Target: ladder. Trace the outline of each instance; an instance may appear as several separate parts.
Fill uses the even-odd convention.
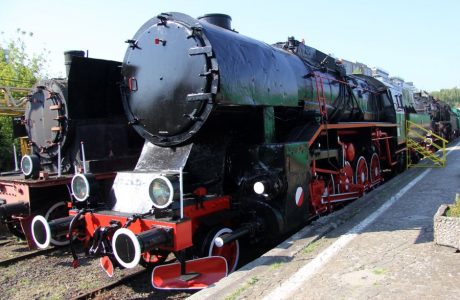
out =
[[[448,141],[423,127],[413,122],[406,120],[406,146],[407,151],[406,156],[407,168],[414,167],[445,167],[446,163],[446,145]],[[411,154],[415,152],[419,154],[424,161],[433,163],[413,163],[411,159]]]
[[[315,80],[316,93],[318,102],[320,115],[323,122],[327,122],[328,118],[327,111],[327,107],[326,102],[327,98],[325,97],[323,81],[321,75],[314,72],[313,71],[313,76]]]

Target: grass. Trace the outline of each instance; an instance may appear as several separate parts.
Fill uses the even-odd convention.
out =
[[[387,269],[383,268],[375,268],[373,271],[374,274],[379,275],[385,275],[388,271]]]
[[[249,280],[248,284],[251,286],[257,283],[259,280],[257,277],[253,277]]]
[[[247,281],[239,288],[234,292],[225,298],[225,300],[234,300],[238,298],[244,291],[258,282],[260,280],[256,277],[253,277]]]
[[[311,243],[306,247],[303,249],[303,253],[306,254],[312,253],[314,251],[318,248],[322,240],[322,238],[320,239],[315,241]]]
[[[275,270],[280,268],[283,264],[283,262],[276,262],[270,265],[270,269]]]
[[[460,194],[458,194],[457,193],[455,202],[453,205],[449,206],[446,212],[446,216],[449,217],[460,217]]]

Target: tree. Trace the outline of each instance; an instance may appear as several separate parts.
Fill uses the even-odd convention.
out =
[[[0,41],[0,86],[23,87],[29,88],[33,86],[39,78],[46,77],[46,70],[47,62],[45,49],[39,54],[29,55],[26,50],[26,40],[32,38],[33,33],[17,29],[16,36],[5,41]],[[14,141],[12,131],[12,120],[10,116],[2,115],[0,110],[0,171],[11,170],[13,167],[13,151],[12,146]],[[16,140],[16,146],[18,150],[19,148]],[[12,96],[20,96],[15,94]]]
[[[454,87],[455,88],[447,89],[442,89],[439,91],[433,91],[432,93],[433,97],[438,98],[443,101],[446,102],[453,107],[460,107],[460,88]]]

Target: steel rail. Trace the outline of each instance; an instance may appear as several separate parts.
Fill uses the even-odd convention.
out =
[[[17,262],[31,258],[38,256],[47,254],[55,251],[59,249],[62,249],[62,247],[53,247],[45,249],[39,250],[38,250],[21,255],[14,257],[2,260],[0,260],[0,267],[8,266]]]

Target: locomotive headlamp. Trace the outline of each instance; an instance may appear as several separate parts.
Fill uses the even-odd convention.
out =
[[[177,187],[177,180],[171,179],[165,176],[156,176],[152,181],[149,187],[149,195],[153,203],[153,206],[159,209],[165,208],[171,204],[176,197],[176,193],[178,192]]]
[[[271,174],[269,175],[261,176],[256,180],[252,182],[254,182],[252,186],[255,194],[263,196],[269,199],[274,199],[282,192],[284,188],[284,184],[280,177],[275,174]]]
[[[37,178],[39,174],[40,166],[40,161],[37,155],[24,155],[21,160],[21,170],[23,174],[24,174],[26,178]]]
[[[86,201],[95,187],[96,183],[94,175],[89,173],[85,173],[87,174],[77,174],[72,178],[71,187],[72,193],[74,197],[77,201],[82,202]]]
[[[260,195],[264,194],[266,187],[265,189],[265,185],[264,182],[260,181],[258,181],[254,183],[253,188],[254,192],[259,195]]]

